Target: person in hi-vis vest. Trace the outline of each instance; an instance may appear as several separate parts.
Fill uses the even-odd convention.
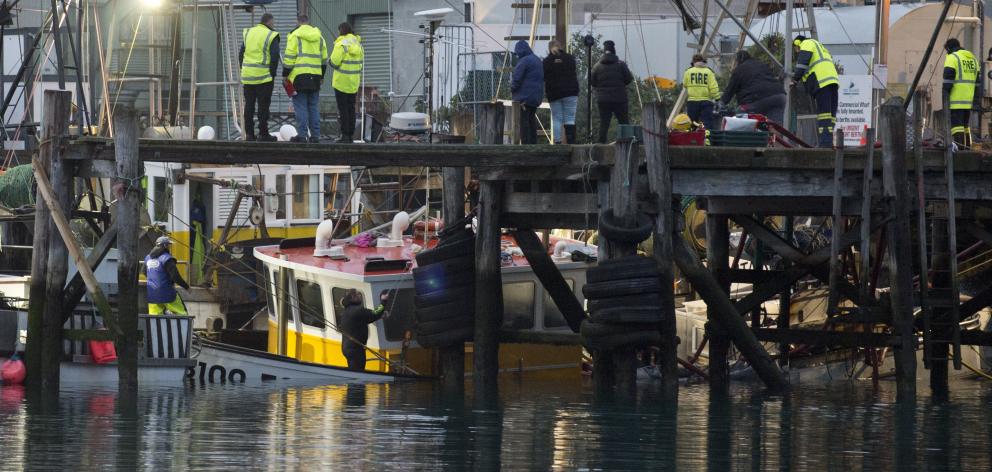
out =
[[[244,117],[245,121],[245,141],[276,141],[277,139],[269,133],[268,120],[274,80],[279,62],[279,33],[274,30],[274,18],[272,14],[266,13],[261,16],[260,23],[243,31],[243,42],[239,52],[239,61],[241,69],[241,80],[245,101]],[[254,123],[256,102],[258,106],[258,135],[255,134]]]
[[[798,50],[793,77],[794,82],[804,82],[807,91],[816,102],[817,118],[818,148],[833,148],[833,136],[838,106],[839,82],[837,69],[827,48],[817,40],[808,38],[802,35],[797,35],[794,40],[794,50]]]
[[[176,284],[187,290],[191,288],[178,273],[176,260],[170,253],[171,240],[166,235],[158,238],[152,251],[144,259],[144,269],[146,276],[146,289],[149,314],[158,315],[167,313],[175,315],[188,315],[186,307],[175,287]]]
[[[319,143],[320,133],[319,94],[326,68],[329,54],[326,42],[319,29],[311,25],[308,16],[301,14],[298,18],[299,26],[289,34],[284,55],[283,75],[293,84],[296,94],[291,98],[297,122],[297,135],[290,141],[299,142]]]
[[[950,111],[951,131],[954,142],[960,147],[970,147],[972,143],[969,123],[977,86],[980,79],[979,64],[974,55],[969,51],[962,48],[958,39],[951,38],[946,41],[944,48],[947,53],[944,64],[943,75],[943,85],[944,109]]]
[[[719,86],[715,74],[707,65],[706,58],[700,54],[695,54],[692,59],[692,65],[685,72],[683,78],[683,86],[687,92],[686,112],[693,122],[702,123],[705,128],[709,130],[715,129],[716,123],[714,114],[715,104],[720,98]]]
[[[357,93],[360,86],[364,57],[364,52],[361,42],[361,37],[354,34],[352,27],[349,23],[343,22],[338,27],[339,36],[334,41],[329,63],[333,71],[332,83],[339,115],[339,122],[341,135],[336,142],[353,143],[356,124],[356,111]]]

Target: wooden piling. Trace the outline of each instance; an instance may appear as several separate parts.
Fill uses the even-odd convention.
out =
[[[880,109],[880,124],[882,147],[883,184],[884,196],[889,200],[891,210],[886,232],[892,236],[887,249],[893,326],[901,341],[894,351],[896,367],[897,399],[901,401],[914,401],[916,393],[916,338],[913,315],[912,253],[911,248],[908,205],[907,173],[905,165],[905,115],[900,99],[890,99]]]
[[[718,284],[720,292],[724,298],[728,297],[730,288],[729,273],[729,226],[727,216],[721,215],[707,214],[705,222],[707,249],[707,262],[709,270]],[[709,383],[711,391],[725,393],[729,391],[729,375],[728,356],[731,342],[723,326],[719,321],[718,307],[707,304],[707,333],[709,337]],[[698,287],[693,283],[694,288],[699,291]]]
[[[499,220],[503,196],[503,182],[481,181],[480,186],[478,212],[478,232],[476,236],[476,290],[473,359],[473,380],[476,399],[484,403],[496,398],[497,393],[499,336],[498,332],[502,318],[502,297]],[[502,144],[504,129],[504,107],[498,103],[481,105],[478,134],[481,144]]]
[[[46,391],[58,391],[62,350],[62,321],[60,301],[67,274],[67,255],[65,243],[59,238],[41,189],[36,194],[35,228],[30,297],[27,356],[30,384]],[[46,170],[58,187],[60,202],[67,207],[72,203],[72,185],[71,170],[66,169],[66,163],[62,158],[62,141],[67,133],[71,106],[71,92],[53,90],[44,92],[43,139],[35,167]]]
[[[790,324],[792,295],[792,284],[783,290],[780,295],[779,306],[779,314],[776,325],[777,329],[788,330]],[[786,216],[784,219],[784,237],[789,244],[793,243],[794,216]],[[787,365],[789,360],[788,355],[790,345],[787,341],[779,344],[778,348],[779,360],[779,365]],[[783,270],[787,270],[791,264],[789,261],[782,260]],[[741,245],[745,242],[741,240]]]
[[[445,227],[453,225],[464,218],[464,189],[465,169],[461,167],[446,167],[442,169],[443,175],[443,217]],[[464,389],[465,357],[464,343],[460,342],[454,345],[440,347],[438,351],[440,360],[440,371],[443,390],[450,393],[459,393]]]
[[[118,358],[119,390],[124,391],[135,391],[138,383],[138,315],[140,311],[138,304],[138,289],[139,262],[143,256],[138,251],[138,236],[140,232],[140,213],[144,196],[140,181],[143,172],[138,150],[138,114],[132,109],[119,107],[114,115],[115,139],[115,177],[112,189],[117,200],[116,223],[118,230],[117,245],[119,253],[118,270],[118,323],[122,334],[118,336],[115,342]]]
[[[672,197],[671,159],[668,146],[668,130],[664,120],[668,113],[662,103],[654,102],[644,107],[642,114],[642,123],[648,179],[652,197],[657,207],[655,219],[653,243],[653,256],[658,266],[661,295],[662,324],[660,329],[662,341],[659,353],[659,366],[662,376],[663,390],[670,399],[678,396],[678,366],[677,359],[678,339],[676,335],[676,325],[674,299],[674,267],[672,242],[670,236],[674,231],[674,215]]]
[[[611,190],[611,208],[616,219],[622,226],[631,227],[636,226],[638,169],[640,164],[638,144],[633,138],[620,138],[615,145],[615,162],[610,184]],[[635,348],[626,347],[613,351],[613,368],[618,392],[631,396],[636,390],[636,373],[638,364]],[[617,258],[636,254],[636,245],[629,243],[619,243],[607,240],[610,250],[610,257]]]

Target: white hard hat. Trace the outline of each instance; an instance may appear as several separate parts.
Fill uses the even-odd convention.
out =
[[[198,129],[197,135],[197,140],[213,140],[216,136],[216,132],[213,127],[209,126],[203,126]]]

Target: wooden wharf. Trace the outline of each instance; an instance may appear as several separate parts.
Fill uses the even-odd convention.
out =
[[[428,166],[443,169],[445,185],[463,186],[465,169],[479,182],[473,384],[477,396],[495,396],[500,333],[501,299],[499,239],[502,230],[511,230],[526,242],[534,230],[551,228],[596,229],[601,213],[610,208],[617,217],[628,220],[638,213],[650,215],[654,224],[654,256],[662,279],[663,319],[659,361],[668,394],[678,394],[673,282],[676,267],[707,303],[712,327],[709,382],[715,391],[726,391],[729,381],[724,354],[733,342],[770,390],[783,390],[789,383],[762,342],[891,348],[895,353],[899,398],[915,397],[919,338],[914,328],[914,276],[920,264],[911,244],[918,199],[948,199],[948,187],[938,178],[946,169],[944,150],[907,151],[905,118],[901,104],[889,103],[882,107],[881,143],[866,174],[867,149],[823,149],[668,147],[662,105],[645,106],[643,142],[624,137],[612,145],[536,146],[502,145],[503,107],[482,106],[481,144],[301,144],[137,139],[136,125],[117,123],[115,140],[87,137],[74,139],[47,134],[37,166],[47,168],[56,195],[73,195],[74,177],[112,177],[122,198],[137,190],[134,171],[140,162],[199,164],[307,164],[365,166]],[[872,246],[871,260],[887,260],[889,290],[865,292],[847,278],[831,278],[831,247],[808,254],[763,221],[766,216],[833,216],[849,217],[851,224],[837,239],[843,252],[882,230],[890,244]],[[778,296],[787,314],[792,285],[808,275],[829,283],[838,296],[863,309],[856,314],[880,329],[863,332],[790,329],[787,320],[772,327],[749,325],[751,311]],[[992,238],[977,219],[978,209],[992,207],[992,155],[976,152],[953,153],[953,186],[958,227],[966,228],[991,247]],[[731,220],[789,264],[777,272],[728,268],[728,225]],[[634,391],[635,352],[627,349],[594,353],[596,386],[629,394]],[[709,267],[705,266],[683,239],[673,200],[691,194],[705,204]],[[37,250],[34,268],[48,275],[34,280],[50,302],[64,284],[65,265]],[[118,343],[135,343],[132,327],[138,313],[135,296],[122,297],[116,317]],[[455,348],[441,354],[445,385],[454,391],[463,387],[463,349]],[[523,249],[546,289],[562,285],[563,278],[546,260],[548,252]],[[122,250],[120,287],[123,295],[137,291],[136,253]],[[992,305],[992,287],[987,287],[978,295],[957,305],[960,319]],[[32,326],[62,326],[56,318],[72,306],[31,311]],[[115,233],[118,246],[132,249],[137,232],[134,223],[117,220]],[[460,192],[445,200],[446,221],[456,221],[465,211]],[[992,333],[966,330],[960,333],[960,344],[992,345]],[[578,304],[566,300],[558,306],[571,325],[577,326],[585,316]],[[35,230],[35,249],[64,244],[53,230]],[[634,247],[608,241],[600,246],[602,259],[633,253]],[[736,302],[726,294],[732,281],[754,283],[753,293]],[[942,370],[932,370],[930,382],[936,393],[947,392],[947,359]],[[69,107],[67,92],[46,92],[46,105]],[[32,356],[43,377],[51,382],[52,357]],[[140,198],[123,198],[120,211],[132,216],[139,210]],[[28,340],[34,353],[57,348],[62,343],[41,343],[33,336]],[[121,360],[121,381],[133,386],[132,362]],[[47,123],[46,132],[65,133],[65,124]],[[45,120],[68,120],[68,113],[50,113]],[[917,192],[917,169],[922,169],[922,192]],[[133,356],[133,349],[118,349],[123,356]],[[861,220],[870,221],[867,231],[860,231]],[[95,268],[99,256],[85,262]],[[74,306],[78,297],[63,302]],[[79,293],[79,282],[69,284]]]

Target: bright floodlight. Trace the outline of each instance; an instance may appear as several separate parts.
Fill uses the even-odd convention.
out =
[[[163,1],[164,0],[141,0],[143,4],[146,8],[152,9],[156,9],[160,7],[162,5]]]
[[[448,7],[443,8],[428,10],[421,11],[414,13],[414,17],[422,17],[430,21],[441,21],[447,15],[455,11],[452,8]]]

